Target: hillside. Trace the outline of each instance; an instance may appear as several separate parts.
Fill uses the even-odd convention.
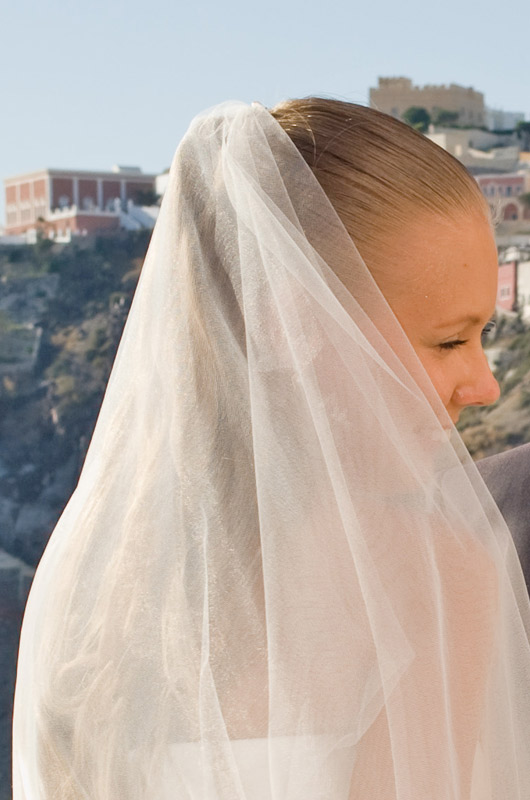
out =
[[[75,485],[82,464],[147,247],[150,233],[141,231],[110,238],[102,237],[65,246],[52,246],[45,240],[32,247],[0,248],[0,800],[10,799],[10,748],[11,708],[18,638],[22,612],[33,571],[54,526]]]

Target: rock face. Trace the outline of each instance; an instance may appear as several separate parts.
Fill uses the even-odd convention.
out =
[[[2,518],[2,505],[5,509],[4,514],[7,524],[0,534],[0,546],[29,564],[37,565],[50,535],[74,487],[77,476],[77,461],[73,455],[63,466],[58,468],[48,484],[44,487],[35,500],[17,504],[5,498],[0,498],[0,526]],[[9,520],[13,521],[9,527]]]
[[[34,571],[20,560],[11,556],[0,549],[0,799],[7,800],[11,797],[11,738],[13,695],[15,683],[16,663],[20,628],[24,608]]]
[[[0,800],[11,799],[11,742],[12,704],[20,626],[32,576],[51,533],[75,487],[99,408],[114,356],[150,237],[144,231],[58,246],[43,242],[32,247],[0,248]]]
[[[44,275],[31,275],[30,277],[12,278],[4,282],[4,289],[0,296],[0,310],[5,312],[19,324],[36,325],[45,313],[50,299],[56,296],[59,283],[59,274],[46,274]]]

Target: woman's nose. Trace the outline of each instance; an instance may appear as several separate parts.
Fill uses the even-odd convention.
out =
[[[457,386],[454,393],[453,398],[456,403],[462,407],[474,405],[479,406],[485,406],[490,405],[496,402],[500,395],[500,387],[492,372],[484,352],[482,351],[470,371],[467,379]]]

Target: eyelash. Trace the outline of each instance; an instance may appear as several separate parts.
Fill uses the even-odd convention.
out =
[[[470,340],[452,340],[454,341],[444,342],[439,345],[439,348],[442,350],[449,351],[454,350],[463,345],[467,343]],[[489,333],[494,329],[496,324],[495,320],[490,320],[484,327],[481,333],[482,337],[483,336]]]
[[[444,342],[439,344],[439,349],[447,351],[456,349],[460,346],[466,344],[468,340],[453,340],[455,341]]]

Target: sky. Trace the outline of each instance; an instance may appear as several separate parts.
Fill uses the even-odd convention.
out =
[[[417,84],[457,83],[484,92],[487,106],[522,112],[530,119],[530,48],[526,31],[530,14],[521,0],[506,4],[452,0],[437,5],[426,0],[313,2],[309,0],[245,0],[92,0],[81,2],[70,0],[0,0],[0,178],[47,167],[108,170],[115,164],[140,166],[144,172],[159,172],[168,167],[177,144],[195,114],[223,100],[259,101],[269,107],[284,98],[320,94],[367,104],[369,87],[376,85],[378,76],[408,76]],[[3,190],[0,201],[0,221],[4,220]]]

